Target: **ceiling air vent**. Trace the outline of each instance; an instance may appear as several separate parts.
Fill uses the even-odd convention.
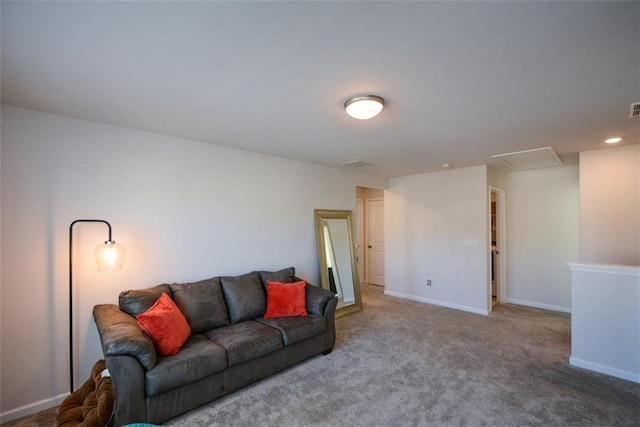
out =
[[[365,161],[359,160],[349,160],[351,161],[346,161],[340,164],[340,166],[359,167],[370,166],[371,164]]]
[[[631,118],[635,118],[640,117],[640,102],[636,102],[631,104],[630,107],[629,117]]]

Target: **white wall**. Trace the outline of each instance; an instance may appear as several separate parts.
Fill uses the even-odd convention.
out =
[[[585,152],[580,153],[580,264],[571,264],[572,282],[572,352],[570,363],[574,365],[633,381],[640,382],[640,261],[640,144]]]
[[[496,169],[492,167],[487,167],[487,174],[488,184],[491,186],[502,189],[505,189],[506,185],[505,177],[506,173],[504,171]]]
[[[583,263],[570,265],[572,277],[572,303],[571,364],[577,366],[640,383],[640,268],[636,267]]]
[[[389,179],[389,189],[385,193],[385,244],[386,294],[428,302],[483,314],[488,313],[487,289],[488,267],[488,230],[487,166],[472,167]],[[426,286],[427,279],[432,279],[432,286]],[[472,246],[465,246],[465,240],[470,244],[478,243]]]
[[[507,263],[507,302],[568,312],[571,306],[571,277],[565,263],[577,260],[578,254],[579,185],[578,178],[578,165],[506,173],[506,181]]]
[[[561,167],[505,173],[489,167],[468,168],[390,179],[389,190],[385,193],[387,293],[408,298],[474,311],[488,310],[489,252],[485,251],[489,236],[488,222],[489,206],[488,184],[506,190],[506,249],[507,271],[507,302],[567,312],[571,311],[571,277],[565,263],[578,260],[579,244],[579,189],[578,166]],[[475,239],[478,234],[478,247],[462,246],[465,239]],[[434,281],[430,288],[425,283],[428,277]],[[486,266],[480,266],[485,255]]]
[[[277,269],[293,265],[300,276],[319,285],[314,209],[355,209],[355,186],[386,188],[386,179],[216,146],[197,142],[10,107],[2,107],[1,186],[2,273],[0,394],[2,422],[57,403],[68,391],[68,226],[77,218],[98,218],[108,220],[113,226],[113,239],[127,247],[124,270],[111,273],[96,273],[92,250],[108,236],[102,224],[79,224],[74,227],[74,302],[77,330],[76,381],[78,385],[87,378],[91,365],[102,356],[91,314],[93,304],[116,303],[119,291],[167,282],[196,280],[223,274],[238,274],[257,269]]]
[[[580,261],[640,266],[640,145],[631,145],[584,152],[580,153]]]

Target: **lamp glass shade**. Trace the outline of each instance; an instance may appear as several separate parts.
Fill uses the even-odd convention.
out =
[[[113,241],[107,241],[95,248],[95,252],[97,267],[99,272],[119,270],[122,269],[123,265],[125,249],[123,246]]]
[[[354,118],[361,120],[365,120],[373,118],[381,112],[384,106],[384,100],[378,96],[368,95],[370,96],[356,97],[346,100],[345,107],[347,114]]]

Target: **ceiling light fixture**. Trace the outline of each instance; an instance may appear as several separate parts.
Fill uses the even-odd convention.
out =
[[[622,138],[618,137],[613,137],[608,139],[607,140],[606,138],[605,143],[609,144],[613,144],[618,143],[622,141]]]
[[[381,112],[385,104],[385,101],[382,97],[374,95],[357,95],[345,100],[344,107],[347,113],[352,117],[361,120],[365,120],[373,118]]]

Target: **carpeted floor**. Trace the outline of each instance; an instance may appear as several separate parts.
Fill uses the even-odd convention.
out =
[[[337,344],[329,356],[318,356],[230,395],[166,422],[168,426],[475,426],[483,425],[501,426],[541,425],[550,426],[640,426],[640,385],[569,366],[570,344],[570,315],[510,305],[499,305],[489,317],[385,296],[378,287],[363,286],[364,311],[337,319]],[[54,420],[34,424],[25,419],[9,425],[56,425]]]
[[[41,411],[32,415],[10,422],[2,424],[2,427],[44,427],[57,426],[57,406],[49,409]]]

